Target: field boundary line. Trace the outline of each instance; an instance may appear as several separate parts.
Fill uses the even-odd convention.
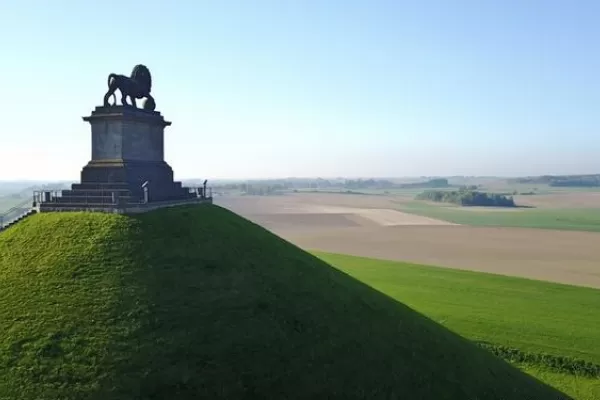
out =
[[[553,371],[572,375],[585,376],[593,378],[600,378],[600,365],[595,363],[572,357],[564,356],[558,356],[545,353],[538,353],[528,352],[506,346],[494,344],[483,341],[475,341],[476,345],[507,361],[541,366]]]

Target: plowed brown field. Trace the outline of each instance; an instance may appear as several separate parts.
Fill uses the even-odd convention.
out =
[[[281,196],[218,198],[215,202],[261,225],[304,249],[327,251],[361,256],[405,261],[524,277],[600,288],[600,233],[559,231],[516,228],[497,228],[460,226],[429,218],[412,215],[395,210],[390,198],[379,196],[302,194]]]

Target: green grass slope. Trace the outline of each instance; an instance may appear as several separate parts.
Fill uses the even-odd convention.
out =
[[[470,339],[518,349],[530,353],[543,353],[558,356],[566,356],[600,365],[600,320],[597,316],[600,308],[600,290],[533,280],[476,272],[341,255],[315,252],[319,258],[366,284]]]
[[[242,218],[216,206],[193,206],[161,210],[134,217],[85,213],[42,214],[34,216],[0,234],[0,399],[83,399],[318,398],[486,399],[554,399],[567,398],[407,307],[365,285]]]
[[[344,272],[467,338],[471,339],[545,382],[581,400],[600,400],[600,324],[597,317],[600,306],[600,290],[490,274],[410,264],[406,263],[316,252],[317,256]]]

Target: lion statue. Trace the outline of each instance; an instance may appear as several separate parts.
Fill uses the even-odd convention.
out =
[[[154,99],[150,94],[152,83],[151,75],[149,69],[145,66],[140,64],[135,66],[132,71],[131,77],[112,73],[108,77],[108,90],[104,97],[104,107],[110,107],[109,98],[113,96],[113,106],[117,106],[117,100],[115,92],[118,88],[121,93],[121,102],[123,106],[129,107],[129,106],[137,108],[136,99],[147,98],[143,105],[143,109],[147,110],[154,111],[155,107],[155,103]],[[131,101],[131,105],[127,103],[127,96]]]

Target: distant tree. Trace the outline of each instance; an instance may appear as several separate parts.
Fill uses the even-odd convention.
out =
[[[426,191],[416,196],[416,199],[437,202],[441,202],[457,204],[463,206],[478,206],[501,207],[515,207],[516,205],[512,196],[508,196],[494,193],[488,193],[465,189],[461,189],[457,191]]]

